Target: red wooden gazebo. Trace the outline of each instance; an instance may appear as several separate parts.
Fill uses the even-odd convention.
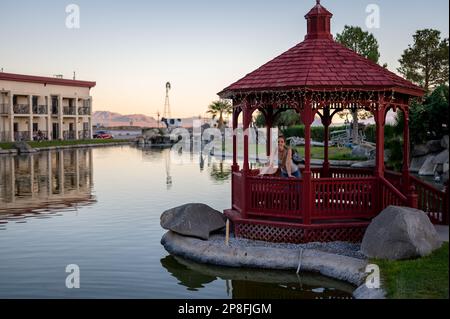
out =
[[[418,180],[409,175],[409,153],[408,107],[412,98],[421,98],[425,92],[419,87],[359,55],[333,40],[330,28],[332,14],[318,2],[306,16],[307,24],[307,33],[304,41],[223,90],[218,96],[233,100],[233,130],[238,128],[238,117],[242,113],[244,136],[244,151],[243,168],[239,167],[237,160],[237,136],[233,136],[232,208],[224,212],[232,222],[237,236],[268,241],[297,242],[344,240],[357,241],[361,239],[370,220],[389,205],[418,207],[418,197],[414,187]],[[294,109],[299,113],[305,125],[305,165],[302,171],[302,179],[284,179],[277,176],[259,176],[258,171],[249,169],[249,136],[248,131],[254,112],[258,110],[264,114],[267,127],[267,154],[270,155],[270,132],[274,117],[287,109]],[[364,109],[373,113],[376,124],[376,169],[339,169],[331,167],[328,158],[329,127],[335,114],[345,109]],[[403,111],[405,124],[403,150],[404,157],[402,174],[386,173],[384,163],[384,129],[386,113],[391,109]],[[311,124],[316,116],[320,117],[325,129],[324,164],[319,168],[312,168],[310,159],[311,149]],[[439,197],[441,207],[428,210],[431,216],[446,209],[442,194],[433,193],[427,200],[427,205]]]

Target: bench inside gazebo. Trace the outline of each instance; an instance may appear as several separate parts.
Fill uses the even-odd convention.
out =
[[[448,200],[444,193],[410,175],[409,170],[410,149],[408,123],[408,109],[412,98],[421,98],[425,92],[415,85],[352,51],[334,41],[330,30],[332,14],[318,2],[306,16],[307,33],[304,41],[223,90],[218,96],[233,100],[233,125],[232,208],[224,212],[232,222],[236,236],[252,239],[277,242],[346,241],[360,241],[370,221],[389,205],[406,206],[423,209],[435,223],[448,224]],[[267,156],[271,153],[271,129],[275,116],[288,109],[297,110],[305,126],[305,161],[301,179],[291,179],[274,176],[260,176],[258,170],[251,170],[249,163],[249,129],[254,112],[259,111],[265,116],[267,132]],[[349,169],[330,167],[328,152],[329,128],[335,115],[345,109],[354,110],[363,109],[372,113],[376,124],[376,156],[374,169]],[[384,154],[384,129],[386,114],[390,109],[403,111],[404,117],[403,152],[403,165],[402,174],[385,171]],[[325,131],[323,167],[311,168],[311,124],[317,116],[321,118]],[[237,163],[237,140],[236,131],[241,115],[244,132],[243,148],[244,154],[242,168]]]

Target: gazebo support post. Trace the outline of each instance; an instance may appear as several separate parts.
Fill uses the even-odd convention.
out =
[[[385,114],[385,104],[380,103],[377,110],[375,111],[376,133],[376,157],[375,161],[376,161],[375,166],[376,176],[380,177],[384,177],[384,136]]]
[[[237,137],[238,131],[237,133],[238,123],[239,111],[236,107],[233,111],[232,125],[233,131],[233,157],[232,172],[238,172],[239,170],[239,166],[237,162]]]
[[[303,190],[304,194],[303,199],[303,224],[311,224],[311,211],[313,198],[312,189],[312,180],[310,160],[311,156],[311,126],[313,118],[312,111],[312,102],[304,103],[304,108],[302,112],[302,116],[305,127],[305,168],[303,174]]]
[[[325,108],[323,111],[322,122],[323,127],[324,125],[324,159],[322,171],[322,174],[324,178],[328,178],[329,176],[330,163],[329,160],[329,127],[331,124],[330,108]]]
[[[410,147],[409,124],[409,113],[403,109],[404,118],[403,141],[403,166],[402,170],[403,188],[405,194],[406,194],[408,201],[408,206],[414,208],[418,208],[418,196],[414,189],[411,185],[410,180],[409,163],[410,157]]]
[[[266,153],[268,157],[271,156],[271,148],[272,136],[273,116],[273,109],[271,108],[267,110],[266,115],[266,140]]]
[[[246,219],[247,217],[248,202],[247,198],[248,198],[247,194],[249,194],[248,185],[247,179],[250,171],[249,164],[249,128],[251,120],[251,112],[250,105],[248,101],[246,101],[243,110],[243,123],[244,141],[243,146],[244,150],[243,169],[242,173],[243,179],[243,186],[244,192],[242,193],[243,203],[242,211],[241,212],[242,218]]]

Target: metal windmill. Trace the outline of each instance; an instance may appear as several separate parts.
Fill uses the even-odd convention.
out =
[[[171,118],[170,101],[169,98],[169,92],[171,88],[171,86],[170,82],[167,82],[166,85],[166,93],[164,109],[163,118],[167,119],[170,118]]]

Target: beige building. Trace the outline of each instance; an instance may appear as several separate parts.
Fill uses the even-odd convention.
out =
[[[32,76],[6,73],[0,72],[0,142],[10,142],[14,141],[46,139],[51,140],[71,140],[92,138],[92,98],[90,94],[90,89],[95,87],[96,83],[87,81],[71,80],[59,78]]]

